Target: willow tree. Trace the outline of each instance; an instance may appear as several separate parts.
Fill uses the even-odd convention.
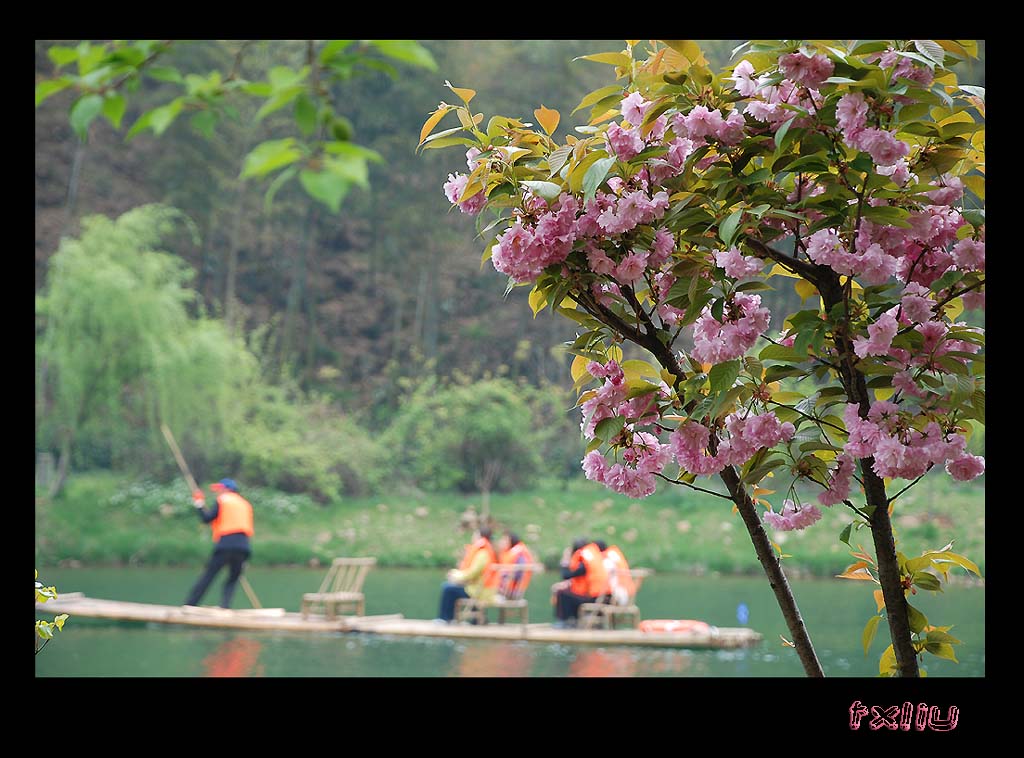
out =
[[[61,487],[83,431],[88,433],[92,455],[139,454],[139,443],[147,440],[161,419],[188,430],[187,437],[211,442],[218,433],[238,384],[253,374],[254,362],[241,343],[229,336],[222,323],[192,313],[196,293],[188,285],[195,273],[180,257],[155,249],[173,232],[190,228],[188,220],[173,208],[151,205],[135,209],[114,220],[101,216],[86,217],[80,238],[65,238],[51,261],[47,285],[35,303],[38,322],[37,357],[42,378],[37,387],[37,424],[42,442],[59,451],[57,474],[49,490],[52,497]]]
[[[807,675],[824,674],[768,531],[805,529],[820,519],[819,506],[848,508],[853,518],[842,539],[863,528],[870,532],[875,558],[860,548],[844,576],[877,582],[878,609],[863,631],[865,651],[885,613],[892,642],[880,661],[880,673],[916,676],[923,653],[954,659],[956,639],[907,602],[909,593],[938,590],[951,567],[978,568],[947,546],[910,558],[897,551],[890,516],[900,496],[935,466],[962,482],[982,475],[985,460],[965,450],[968,435],[984,421],[984,333],[961,319],[984,308],[984,89],[958,83],[954,66],[978,54],[974,41],[785,41],[748,43],[735,50],[735,63],[716,75],[694,41],[639,42],[584,58],[614,66],[617,81],[586,96],[578,107],[591,117],[560,141],[554,138],[562,116],[542,105],[533,112],[538,127],[521,119],[472,113],[473,89],[449,87],[462,104],[440,103],[420,132],[420,147],[467,147],[465,169],[451,173],[443,189],[450,203],[479,218],[487,258],[512,287],[526,285],[535,313],[547,306],[578,324],[578,338],[569,346],[587,446],[583,464],[587,477],[634,498],[647,497],[662,480],[722,497],[738,510],[782,611]],[[757,292],[793,284],[804,307],[775,321]],[[695,485],[697,477],[719,477],[724,493]],[[432,133],[449,112],[462,125]],[[622,360],[626,342],[645,358]],[[766,497],[780,488],[785,496],[778,509]]]

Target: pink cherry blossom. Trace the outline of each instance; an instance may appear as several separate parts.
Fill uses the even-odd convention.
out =
[[[826,55],[816,54],[809,56],[800,51],[780,57],[779,65],[786,77],[798,84],[811,88],[818,88],[834,72],[834,64]]]
[[[893,315],[887,312],[882,314],[875,323],[868,325],[868,338],[859,337],[854,340],[854,349],[857,355],[862,358],[874,355],[885,355],[888,351],[898,329],[898,323]]]
[[[733,278],[739,279],[755,275],[761,272],[764,266],[764,260],[751,256],[746,258],[737,248],[733,247],[726,251],[719,251],[715,253],[715,260],[718,267],[724,269],[727,275]]]
[[[974,240],[968,237],[961,240],[955,245],[952,251],[953,258],[958,268],[965,271],[985,271],[985,242]]]
[[[868,111],[868,105],[861,93],[850,93],[842,96],[838,102],[836,110],[837,124],[844,134],[845,140],[849,142],[866,127],[866,119]]]
[[[613,272],[613,276],[622,284],[631,284],[643,278],[647,260],[648,254],[644,252],[633,251],[622,259]]]
[[[853,457],[846,452],[836,457],[837,466],[832,473],[828,488],[817,496],[819,503],[826,506],[830,506],[843,501],[848,497],[855,467]]]
[[[641,124],[647,111],[649,110],[651,103],[643,98],[639,92],[632,92],[622,100],[620,108],[623,116],[632,126],[637,126]]]
[[[748,61],[744,59],[737,64],[733,71],[733,76],[727,78],[735,83],[734,86],[738,93],[746,97],[753,95],[758,90],[758,83],[751,78],[755,71],[752,64]]]
[[[644,149],[644,142],[638,128],[626,130],[613,122],[608,128],[605,135],[609,146],[616,157],[621,160],[627,161],[633,158]]]
[[[969,481],[983,474],[985,470],[985,463],[984,458],[970,454],[964,454],[963,456],[947,462],[945,467],[948,473],[957,481]]]

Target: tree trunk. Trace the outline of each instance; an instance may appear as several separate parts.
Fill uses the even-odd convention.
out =
[[[317,291],[315,286],[308,286],[306,290],[306,336],[305,365],[307,376],[312,376],[315,370],[317,339],[316,312],[317,306]],[[316,225],[319,214],[319,208],[314,208],[310,225],[309,236],[307,242],[306,267],[307,271],[316,271]]]
[[[884,482],[873,470],[873,458],[859,459],[867,506],[873,508],[870,522],[878,570],[878,579],[882,590],[894,652],[901,677],[919,677],[917,655],[912,643],[908,608],[899,568]],[[860,417],[866,418],[871,404],[865,376],[854,368],[855,355],[852,342],[847,335],[840,333],[835,337],[841,378],[849,402],[858,405]],[[815,282],[821,295],[826,312],[831,312],[833,307],[842,303],[844,295],[837,274],[831,273]]]
[[[69,461],[71,453],[71,436],[70,432],[66,432],[63,437],[55,475],[47,493],[47,499],[52,500],[59,494],[63,487],[66,479],[69,467]]]
[[[734,467],[730,466],[722,471],[720,475],[740,513],[755,548],[756,554],[767,576],[789,631],[793,638],[793,644],[808,677],[824,677],[824,673],[818,660],[810,638],[780,561],[763,527],[755,506],[745,489]]]
[[[305,219],[303,235],[293,264],[292,279],[287,297],[282,334],[280,360],[280,366],[283,370],[284,366],[293,358],[296,331],[301,307],[306,295],[307,265],[307,255],[313,234],[312,226],[315,215],[314,201],[310,200],[309,208]]]
[[[81,171],[85,156],[87,143],[76,138],[76,143],[66,197],[66,216],[63,230],[61,236],[66,236],[69,232],[74,219],[77,208],[77,202]]]
[[[728,466],[719,475],[725,484],[746,526],[757,555],[768,578],[793,640],[794,646],[808,676],[820,677],[824,675],[798,607],[780,563],[763,528],[755,507],[734,467]],[[626,323],[583,292],[576,292],[577,301],[589,312],[621,335],[649,351],[663,368],[676,377],[676,389],[683,380],[685,374],[671,348],[659,339],[653,326],[647,318],[646,331]],[[623,292],[640,314],[644,312],[629,287],[624,287]],[[717,454],[717,436],[712,434],[709,441],[709,448],[712,454]],[[692,403],[684,409],[688,414],[693,407]]]
[[[234,334],[238,333],[236,295],[237,270],[238,266],[238,253],[240,245],[241,231],[241,223],[243,218],[247,183],[242,179],[237,188],[236,205],[231,236],[229,241],[225,281],[224,310],[224,317],[229,333]]]

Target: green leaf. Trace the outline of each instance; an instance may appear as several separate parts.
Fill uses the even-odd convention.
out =
[[[947,561],[952,562],[964,568],[978,576],[981,577],[980,571],[976,564],[965,557],[948,551],[941,551],[937,552],[931,552],[927,554],[935,561]]]
[[[921,612],[908,603],[907,602],[908,616],[908,621],[912,632],[919,633],[928,625],[927,617]]]
[[[893,646],[891,643],[883,653],[879,662],[879,671],[881,676],[896,676],[898,673],[898,666]]]
[[[193,116],[190,120],[191,126],[199,133],[208,139],[212,138],[217,120],[217,116],[213,111],[207,110],[203,110]]]
[[[282,139],[263,142],[251,151],[245,158],[241,178],[260,177],[290,164],[301,158],[303,154],[297,145],[295,138],[290,137]]]
[[[622,52],[609,52],[605,53],[600,53],[576,57],[572,60],[588,60],[607,64],[611,65],[629,67],[632,63],[632,58]]]
[[[370,42],[382,53],[394,59],[436,72],[438,68],[436,61],[429,50],[413,40],[371,40]]]
[[[865,206],[862,210],[863,216],[873,222],[882,225],[888,225],[909,228],[910,224],[906,220],[909,215],[905,210],[898,208],[887,206]]]
[[[533,194],[537,195],[548,201],[554,200],[561,194],[562,190],[561,185],[551,182],[543,181],[522,181],[521,184],[529,188]]]
[[[953,647],[949,644],[944,642],[926,642],[924,649],[940,658],[948,659],[958,664]]]
[[[601,420],[595,427],[594,436],[604,440],[609,440],[613,438],[623,429],[626,419],[622,416],[613,416]]]
[[[807,360],[808,355],[799,353],[792,348],[781,345],[769,345],[760,351],[758,357],[761,361],[770,360],[784,361],[790,363],[801,363]]]
[[[958,639],[949,634],[945,631],[939,630],[933,630],[926,633],[927,642],[955,644],[962,644],[961,640]]]
[[[170,67],[153,66],[145,69],[145,73],[150,77],[157,80],[171,83],[184,84],[184,79],[177,69]]]
[[[743,482],[747,484],[757,484],[770,471],[778,467],[786,464],[786,460],[780,456],[773,456],[764,461],[764,462],[748,471],[743,477]]]
[[[940,580],[932,574],[924,571],[920,571],[912,573],[912,580],[913,584],[927,591],[937,591],[941,592],[942,588]]]
[[[320,62],[324,64],[328,63],[336,54],[342,51],[350,45],[355,40],[330,40],[321,51],[319,57]]]
[[[939,44],[932,40],[914,40],[914,45],[918,52],[938,66],[942,66],[945,58],[945,51]]]
[[[303,135],[307,137],[311,135],[316,128],[317,122],[317,110],[315,105],[306,92],[303,92],[296,98],[294,115],[297,125]]]
[[[850,546],[849,540],[851,535],[852,529],[854,524],[852,522],[844,528],[839,537],[840,541]]]
[[[719,226],[719,236],[726,248],[730,247],[735,236],[744,212],[743,209],[737,209],[724,220]]]
[[[264,198],[264,208],[266,213],[270,214],[272,207],[273,200],[279,190],[289,181],[294,177],[298,170],[296,166],[291,166],[274,178],[268,188]]]
[[[71,85],[71,81],[64,78],[43,81],[36,85],[35,92],[35,104],[37,108],[44,100]]]
[[[615,95],[622,97],[623,88],[616,85],[612,85],[596,90],[590,93],[583,98],[577,107],[573,110],[571,115],[608,97]]]
[[[77,60],[79,54],[77,49],[61,46],[53,46],[47,50],[48,57],[58,66],[63,66]]]
[[[960,89],[963,91],[978,97],[984,102],[985,98],[985,87],[965,85],[960,85]]]
[[[113,92],[104,99],[102,106],[102,113],[115,129],[120,129],[122,119],[125,113],[126,105],[124,97],[118,93]]]
[[[82,142],[87,140],[88,128],[91,123],[101,111],[103,107],[103,100],[101,96],[96,94],[89,94],[80,98],[72,107],[69,118],[71,126]]]
[[[595,195],[598,188],[604,180],[611,168],[615,163],[617,159],[613,156],[605,158],[596,160],[587,170],[582,181],[582,189],[586,200],[592,199]]]
[[[163,106],[157,108],[150,112],[150,116],[149,125],[157,136],[161,136],[177,117],[181,110],[183,105],[183,100],[178,98]]]
[[[257,122],[288,104],[301,94],[306,91],[305,86],[298,84],[275,92],[261,107],[257,112],[255,118]]]
[[[737,359],[721,363],[712,367],[709,373],[710,388],[712,393],[717,393],[731,388],[733,384],[738,376],[742,366],[741,361]]]
[[[315,172],[305,169],[300,172],[300,182],[310,196],[326,205],[335,213],[339,212],[341,202],[350,188],[350,183],[342,177],[330,171]]]
[[[865,655],[867,655],[870,646],[876,634],[879,623],[881,620],[881,615],[875,615],[869,619],[862,633],[862,643]]]

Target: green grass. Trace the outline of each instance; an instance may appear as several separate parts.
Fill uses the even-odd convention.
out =
[[[631,564],[661,571],[748,573],[761,572],[744,525],[727,500],[666,483],[651,497],[636,502],[589,482],[581,480],[565,484],[544,484],[529,492],[491,495],[490,512],[499,523],[516,531],[548,566],[555,566],[564,548],[580,535],[621,545]],[[483,510],[480,496],[414,493],[347,500],[321,507],[307,497],[249,488],[243,493],[256,507],[255,565],[320,565],[339,555],[376,555],[381,566],[444,567],[454,563],[469,535],[460,525],[466,509]],[[210,533],[192,511],[188,489],[181,483],[134,482],[108,472],[89,472],[70,477],[62,495],[53,502],[36,501],[36,564],[41,566],[67,564],[193,565],[204,560],[210,551]],[[899,550],[911,557],[954,541],[954,550],[974,560],[984,572],[984,483],[959,484],[937,471],[898,498],[893,514]],[[838,535],[854,518],[848,507],[822,508],[824,518],[808,530],[769,534],[786,556],[784,566],[790,575],[835,575],[854,560]],[[873,551],[868,531],[854,531],[849,541]],[[781,494],[766,495],[777,511],[782,507]]]

